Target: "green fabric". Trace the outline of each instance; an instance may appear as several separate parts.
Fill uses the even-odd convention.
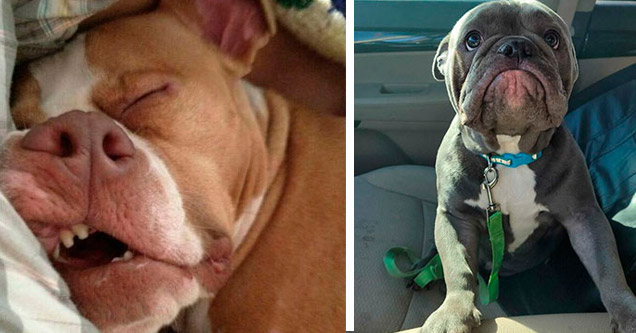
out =
[[[429,283],[436,280],[443,278],[443,272],[441,260],[439,254],[436,254],[427,264],[426,266],[422,268],[421,272],[414,278],[414,281],[418,286],[423,287]]]
[[[498,298],[499,290],[499,278],[498,273],[502,264],[504,253],[505,244],[501,211],[497,210],[489,214],[489,217],[487,225],[492,249],[492,268],[488,283],[478,274],[480,300],[482,304],[486,305],[494,301]],[[438,253],[423,267],[419,269],[411,269],[407,271],[402,271],[397,265],[396,258],[401,255],[407,256],[411,266],[421,260],[414,252],[407,248],[403,247],[395,247],[388,250],[383,259],[385,267],[390,276],[401,278],[409,278],[416,277],[412,280],[420,287],[423,288],[431,282],[443,278],[443,270],[441,260]]]
[[[420,287],[424,287],[431,282],[443,278],[443,273],[441,261],[439,254],[435,255],[425,266],[419,269],[412,269],[408,271],[403,271],[397,267],[396,258],[401,255],[406,255],[410,261],[410,265],[412,266],[421,260],[414,252],[407,248],[403,247],[395,247],[388,250],[385,255],[383,260],[387,271],[391,276],[399,278],[408,278],[415,277],[413,281]]]
[[[480,302],[485,305],[492,302],[498,298],[499,286],[499,278],[498,273],[501,267],[503,259],[505,244],[502,222],[502,212],[498,210],[490,214],[487,225],[492,251],[492,267],[490,277],[487,285],[481,276],[478,273]]]

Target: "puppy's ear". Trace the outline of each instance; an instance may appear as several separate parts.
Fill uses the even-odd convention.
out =
[[[245,75],[250,71],[252,63],[258,50],[267,44],[270,37],[274,34],[276,29],[273,9],[270,0],[163,0],[161,6],[173,12],[183,23],[192,28],[204,38],[217,46],[230,60],[230,67],[241,75]]]
[[[438,81],[444,81],[446,73],[446,66],[448,54],[449,40],[450,33],[443,39],[438,47],[433,63],[432,68],[433,77]]]
[[[578,60],[576,56],[576,52],[574,47],[572,44],[572,50],[571,48],[572,56],[572,62],[573,62],[571,66],[572,68],[572,85],[574,85],[574,84],[578,78],[579,74]]]

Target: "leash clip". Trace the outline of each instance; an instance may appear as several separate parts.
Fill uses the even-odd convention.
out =
[[[496,168],[493,164],[488,154],[486,159],[488,163],[487,167],[485,168],[483,173],[484,175],[484,180],[482,184],[483,188],[485,189],[487,194],[488,204],[487,210],[488,216],[493,212],[497,211],[499,209],[499,205],[493,202],[491,190],[498,182],[498,172]]]
[[[481,303],[485,305],[497,299],[499,292],[499,279],[498,272],[501,267],[505,250],[505,243],[503,227],[502,215],[499,204],[493,202],[491,190],[497,183],[498,179],[498,174],[497,170],[493,165],[490,154],[485,156],[487,160],[488,165],[484,171],[484,180],[482,185],[486,190],[488,201],[488,206],[486,209],[486,227],[488,231],[492,252],[492,267],[490,276],[487,285],[479,273],[477,273],[479,281],[479,293]]]

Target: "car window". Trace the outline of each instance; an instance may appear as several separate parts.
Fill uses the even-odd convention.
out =
[[[354,49],[355,53],[417,51],[434,51],[441,40],[450,30],[452,26],[466,11],[488,0],[409,0],[355,0]],[[632,19],[636,13],[636,1],[581,0],[577,1],[553,0],[543,0],[542,2],[560,14],[567,21],[571,21],[571,32],[578,58],[591,58],[620,57],[636,55],[636,27]]]

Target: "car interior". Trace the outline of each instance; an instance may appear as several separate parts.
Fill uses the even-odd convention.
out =
[[[416,291],[406,287],[406,281],[387,275],[382,259],[388,249],[397,246],[407,247],[424,257],[434,246],[433,229],[437,204],[435,172],[434,166],[438,147],[455,113],[449,101],[444,83],[433,80],[431,68],[437,45],[463,13],[482,2],[453,0],[431,1],[355,0],[355,32],[354,187],[354,262],[355,310],[354,323],[356,332],[391,332],[420,327],[430,313],[439,307],[444,297],[443,282],[436,282],[424,290]],[[636,133],[636,24],[636,1],[568,0],[541,0],[570,24],[578,60],[580,73],[569,102],[569,108],[563,125],[568,127],[585,155],[597,198],[614,231],[623,268],[632,290],[636,290]],[[568,314],[605,312],[597,289],[566,238],[549,260],[525,272],[501,278],[499,300],[486,306],[478,305],[483,319],[554,314],[562,315],[550,318],[575,325],[600,325],[609,331],[608,316],[573,316]],[[541,332],[547,320],[524,317],[516,325]],[[489,272],[482,270],[481,275],[486,279]]]

